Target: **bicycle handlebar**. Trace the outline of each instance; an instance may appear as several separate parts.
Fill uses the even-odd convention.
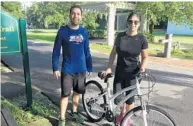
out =
[[[108,79],[112,77],[114,76],[112,75],[114,74],[110,73],[105,76],[103,72],[99,72],[98,75],[99,78],[103,80],[104,79]],[[133,77],[137,77],[135,76],[139,77],[147,75],[147,74],[148,73],[139,71],[133,75]]]
[[[148,88],[147,86],[148,90],[148,93],[147,94],[149,95],[151,91],[152,93],[153,88],[156,83],[156,81],[155,77],[151,75],[149,71],[141,72],[142,71],[138,71],[134,74],[133,75],[134,78],[135,76],[138,81],[140,85],[142,81],[146,79],[147,79],[148,83]],[[107,83],[109,78],[113,77],[113,75],[114,74],[110,73],[105,76],[104,72],[99,72],[98,75],[99,78],[103,80],[104,78],[104,82]],[[144,93],[143,95],[145,95]]]
[[[103,72],[99,72],[98,75],[98,77],[102,79],[107,78],[111,78],[113,76],[112,73],[110,73],[105,76]]]
[[[107,83],[108,79],[114,76],[112,75],[114,74],[110,73],[105,76],[103,72],[99,72],[98,75],[99,78],[103,80],[104,78],[104,82]]]

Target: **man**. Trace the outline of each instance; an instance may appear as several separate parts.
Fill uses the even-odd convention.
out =
[[[70,21],[69,25],[63,26],[59,29],[56,37],[54,46],[53,51],[52,58],[53,72],[54,76],[58,79],[60,76],[59,66],[58,66],[60,54],[61,46],[62,48],[62,53],[63,59],[61,71],[61,90],[60,111],[60,115],[59,126],[65,126],[65,116],[68,103],[68,96],[69,96],[71,92],[71,88],[73,88],[73,98],[72,102],[73,106],[72,115],[73,119],[81,123],[85,121],[84,120],[82,116],[77,112],[77,109],[79,101],[79,94],[83,94],[85,91],[85,85],[86,73],[87,71],[89,76],[91,71],[92,73],[92,60],[89,47],[89,43],[88,34],[87,30],[80,26],[79,25],[80,22],[82,17],[82,10],[80,6],[76,5],[75,5],[71,7],[69,16],[70,20]]]

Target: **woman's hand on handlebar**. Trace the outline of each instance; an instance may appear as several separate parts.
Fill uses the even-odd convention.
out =
[[[112,69],[111,68],[107,68],[104,72],[105,77],[107,74],[108,74],[112,73]]]
[[[143,67],[141,67],[140,70],[140,72],[145,72],[145,68]]]

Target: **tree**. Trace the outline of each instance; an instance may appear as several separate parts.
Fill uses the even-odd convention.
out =
[[[18,18],[20,18],[24,17],[24,15],[22,11],[21,4],[20,2],[2,2],[1,4],[2,10],[3,10]]]
[[[151,34],[153,33],[154,25],[158,24],[160,21],[164,21],[168,20],[178,25],[179,24],[187,24],[193,26],[193,2],[137,2],[136,6],[136,10],[140,11],[146,18],[148,23],[149,31]]]
[[[167,2],[163,3],[165,4],[165,10],[168,10],[164,12],[168,12],[164,14],[166,15],[165,16],[169,19],[167,20],[171,21],[176,24],[187,24],[191,26],[193,26],[193,2]]]
[[[82,24],[86,29],[90,29],[94,30],[98,28],[97,27],[100,25],[97,23],[96,24],[97,14],[98,13],[93,12],[85,12],[84,15],[83,19]]]
[[[37,3],[33,3],[33,4],[27,11],[27,16],[28,24],[30,24],[34,27],[32,28],[49,28],[49,25],[53,25],[55,29],[56,28],[59,28],[61,25],[68,24],[69,20],[69,10],[72,5],[76,4],[81,5],[81,4],[85,4],[85,2],[75,2],[77,3],[71,2],[35,2]],[[96,16],[96,14],[91,12],[84,12],[83,15],[84,16],[82,24],[87,28],[94,28],[94,29],[98,26],[96,22],[95,24]]]
[[[49,25],[55,25],[56,27],[57,28],[63,24],[67,24],[69,20],[68,18],[69,16],[69,10],[72,5],[77,4],[79,3],[75,2],[77,3],[71,2],[35,2],[37,3],[33,3],[33,4],[27,11],[27,20],[36,28],[48,28]]]

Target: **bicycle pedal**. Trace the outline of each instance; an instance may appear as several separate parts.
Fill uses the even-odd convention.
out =
[[[99,105],[101,106],[99,107],[103,107],[103,108],[107,106],[108,105],[104,103]]]

